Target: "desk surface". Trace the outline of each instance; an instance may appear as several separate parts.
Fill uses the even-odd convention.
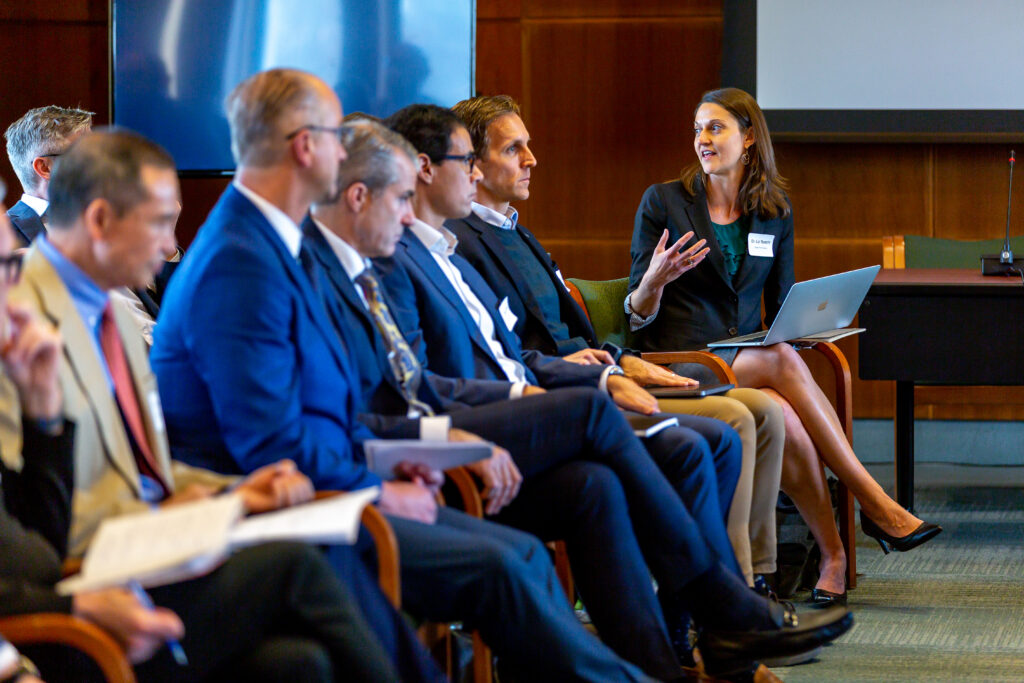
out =
[[[876,287],[889,285],[912,286],[916,285],[935,286],[953,285],[967,287],[979,286],[990,287],[1024,288],[1019,276],[983,276],[978,269],[881,269],[871,287]]]

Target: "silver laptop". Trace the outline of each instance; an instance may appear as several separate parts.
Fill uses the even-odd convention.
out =
[[[855,316],[881,266],[877,265],[796,283],[791,287],[770,329],[710,343],[708,348],[743,346],[765,346],[797,339],[814,339],[830,341],[863,331],[863,328],[846,328]]]

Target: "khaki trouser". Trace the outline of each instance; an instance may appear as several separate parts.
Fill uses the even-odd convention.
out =
[[[725,394],[695,399],[660,399],[659,404],[660,411],[709,417],[722,420],[738,431],[741,440],[743,454],[740,476],[727,519],[727,531],[741,569],[748,583],[752,584],[752,574],[769,574],[776,571],[777,548],[776,543],[775,510],[780,485],[785,429],[782,409],[763,392],[753,389],[734,389]]]

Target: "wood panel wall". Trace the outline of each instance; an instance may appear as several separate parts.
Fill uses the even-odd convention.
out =
[[[628,273],[628,250],[635,206],[647,185],[670,179],[692,158],[689,117],[701,92],[719,85],[722,20],[722,0],[477,0],[477,89],[484,94],[509,93],[520,101],[538,160],[530,200],[519,206],[523,220],[542,240],[568,274],[595,279],[619,277]],[[880,262],[881,235],[908,233],[960,238],[997,237],[1004,224],[1006,145],[950,144],[831,144],[787,143],[776,145],[781,170],[791,181],[796,224],[797,277],[801,279]],[[0,4],[0,124],[3,128],[29,108],[51,103],[83,106],[97,112],[97,123],[107,122],[108,0],[36,0]],[[1018,419],[1024,418],[1024,391],[930,390],[918,394],[921,417]],[[185,179],[182,184],[184,209],[178,238],[187,245],[227,181]],[[893,413],[891,383],[856,381],[855,414],[862,417],[888,417]],[[9,187],[8,201],[16,201],[19,186],[5,158],[0,170]],[[1024,216],[1024,193],[1016,193],[1014,215]],[[856,339],[843,342],[855,367]]]
[[[718,86],[722,35],[722,2],[703,0],[617,2],[613,0],[478,0],[477,89],[484,94],[509,93],[520,99],[539,165],[533,176],[531,198],[519,207],[522,219],[551,251],[565,273],[592,279],[618,278],[628,273],[630,236],[636,204],[647,185],[672,178],[692,159],[690,115],[702,91]],[[1005,222],[1005,145],[784,143],[776,145],[780,169],[791,181],[795,217],[797,278],[804,279],[881,262],[881,236],[892,234],[916,234],[969,239],[998,237]],[[1010,388],[987,390],[950,388],[918,390],[919,417],[1021,419],[1024,415],[1024,391]],[[892,417],[893,383],[855,381],[855,414],[859,417]],[[856,338],[841,342],[856,371]],[[1024,217],[1024,193],[1016,193],[1014,212]]]

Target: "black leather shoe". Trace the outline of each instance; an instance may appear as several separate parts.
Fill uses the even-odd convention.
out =
[[[931,523],[923,522],[912,532],[902,537],[891,536],[883,531],[880,527],[864,514],[862,509],[860,515],[861,527],[865,535],[875,539],[879,544],[885,555],[894,550],[900,552],[908,551],[932,539],[942,531],[942,527]]]
[[[745,631],[719,631],[703,630],[697,641],[709,675],[715,669],[720,669],[730,661],[740,662],[792,655],[810,650],[833,640],[849,630],[853,623],[853,615],[843,607],[833,607],[798,615],[795,610],[772,604],[771,609],[776,626],[759,630]]]
[[[811,592],[811,596],[809,602],[816,608],[823,608],[835,606],[839,606],[846,607],[848,600],[848,591],[844,590],[841,594],[822,589],[814,588]]]

